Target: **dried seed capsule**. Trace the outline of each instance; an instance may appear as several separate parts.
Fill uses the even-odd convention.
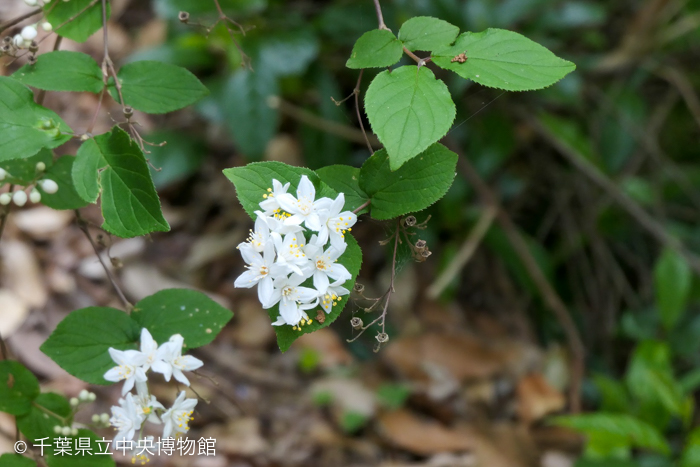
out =
[[[404,218],[404,222],[405,226],[410,227],[414,226],[417,222],[416,217],[411,215]]]
[[[125,118],[129,119],[130,118],[133,116],[133,108],[129,106],[125,106],[123,110],[123,115],[124,113]]]
[[[351,325],[353,329],[361,329],[363,326],[363,321],[358,317],[353,317],[350,322]]]
[[[381,332],[383,333],[378,333],[376,336],[376,340],[381,344],[385,343],[389,341],[389,337],[387,333]]]
[[[180,11],[178,17],[179,21],[185,24],[187,24],[190,16],[188,12],[184,11]]]
[[[365,288],[363,284],[356,282],[354,286],[354,291],[358,293],[362,293],[363,292]]]

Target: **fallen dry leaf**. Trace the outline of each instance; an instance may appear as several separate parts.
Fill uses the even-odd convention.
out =
[[[47,291],[37,259],[33,250],[26,244],[20,241],[7,239],[0,244],[3,266],[3,282],[6,288],[10,290],[30,307],[41,308],[47,303]]]
[[[242,456],[252,456],[264,453],[269,449],[269,444],[262,436],[260,432],[260,422],[257,418],[251,417],[244,417],[233,420],[226,425],[213,425],[206,428],[203,432],[202,436],[206,438],[211,437],[217,440],[216,444],[217,452]]]
[[[12,220],[19,229],[31,237],[37,240],[44,240],[48,239],[68,226],[74,218],[72,211],[60,211],[49,208],[45,206],[39,206],[31,209],[19,210],[13,214]]]
[[[258,300],[250,299],[241,300],[240,305],[234,309],[234,324],[230,333],[234,343],[238,346],[249,348],[263,348],[275,340],[275,334],[266,310],[263,310]]]
[[[0,336],[9,337],[25,320],[30,309],[26,302],[22,300],[12,291],[5,289],[0,289],[0,307],[2,319],[0,321]]]
[[[537,421],[546,415],[563,409],[566,403],[564,395],[549,385],[540,372],[523,377],[519,380],[516,387],[516,392],[518,404],[518,412],[521,419],[527,424]]]
[[[295,341],[293,347],[304,349],[311,349],[317,352],[320,357],[319,367],[327,369],[343,365],[347,365],[353,362],[353,357],[347,350],[336,333],[329,328],[323,328],[311,333],[305,334]],[[269,321],[265,315],[267,327],[269,328]]]

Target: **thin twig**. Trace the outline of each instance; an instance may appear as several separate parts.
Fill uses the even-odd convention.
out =
[[[364,136],[365,141],[370,153],[373,154],[374,152],[372,145],[370,142],[369,138],[364,126],[360,110],[359,98],[361,82],[364,70],[365,69],[361,69],[359,74],[356,86],[353,91],[354,95],[356,113],[361,130]]]
[[[469,261],[480,244],[485,234],[487,233],[495,218],[497,213],[494,206],[487,206],[483,211],[476,225],[471,231],[469,235],[449,264],[436,280],[427,288],[427,296],[433,299],[437,298],[464,267]]]
[[[0,33],[13,26],[30,17],[38,14],[42,12],[42,8],[37,8],[30,11],[18,17],[0,24]]]
[[[88,135],[91,135],[94,129],[98,115],[102,105],[105,93],[108,91],[105,85],[102,90],[99,97],[97,106],[94,113],[89,125],[85,133]]]
[[[367,200],[367,201],[352,211],[352,212],[356,214],[363,210],[365,208],[370,205],[371,201],[372,200]]]
[[[389,30],[389,29],[384,22],[383,16],[379,0],[374,0],[374,3],[377,17],[379,25],[378,24],[378,29],[384,29]]]
[[[525,267],[543,299],[553,313],[566,335],[571,354],[571,380],[569,390],[569,401],[570,409],[574,414],[581,411],[581,387],[585,366],[585,349],[577,328],[566,306],[546,277],[531,252],[527,243],[511,219],[501,207],[497,197],[492,190],[483,180],[479,174],[465,156],[458,159],[458,167],[477,192],[484,203],[496,211],[496,218],[504,231],[520,260]]]
[[[133,306],[127,299],[118,284],[110,269],[108,267],[102,258],[100,252],[89,231],[89,227],[87,222],[80,214],[79,210],[75,210],[77,224],[88,239],[95,252],[97,257],[103,268],[116,293],[129,313],[133,307]]]
[[[229,34],[229,35],[235,46],[241,55],[242,63],[243,66],[248,66],[252,71],[252,66],[250,58],[243,50],[239,43],[235,38],[234,34],[230,27],[225,23],[229,22],[237,26],[241,32],[241,33],[245,35],[245,31],[241,25],[226,15],[223,10],[218,0],[213,0],[219,14],[219,18],[210,29],[210,30],[219,23],[223,21]]]

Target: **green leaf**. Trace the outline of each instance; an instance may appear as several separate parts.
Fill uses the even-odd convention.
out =
[[[195,173],[202,166],[206,153],[206,149],[200,140],[195,135],[180,131],[156,131],[147,136],[148,140],[155,143],[165,142],[166,144],[162,146],[157,145],[149,149],[148,159],[152,178],[156,187],[161,188],[182,180]]]
[[[0,163],[0,166],[8,173],[3,182],[11,184],[16,184],[26,186],[35,183],[37,179],[41,176],[36,169],[36,163],[43,162],[49,168],[53,163],[53,156],[51,151],[47,149],[41,149],[37,154],[25,159],[16,159]]]
[[[317,57],[319,50],[319,41],[310,28],[302,28],[291,31],[286,31],[274,34],[265,34],[250,52],[256,70],[263,70],[267,73],[277,76],[301,75],[312,61]],[[288,59],[294,57],[293,61]]]
[[[144,112],[154,114],[160,114],[174,111],[189,106],[208,94],[207,88],[188,70],[178,66],[156,61],[139,61],[129,63],[121,67],[117,75],[121,86],[121,91],[125,104]],[[113,83],[109,87],[109,92],[115,100],[119,101],[119,94]]]
[[[47,169],[43,178],[49,179],[55,181],[59,187],[58,191],[52,194],[46,193],[39,184],[37,187],[41,195],[41,202],[45,205],[53,209],[60,210],[72,210],[79,209],[88,205],[89,203],[79,196],[76,190],[73,182],[72,173],[73,165],[76,158],[73,156],[62,156],[51,165],[47,165]]]
[[[253,219],[257,218],[255,211],[260,210],[259,203],[264,200],[263,195],[268,194],[267,189],[272,187],[272,178],[283,184],[290,182],[289,193],[295,193],[302,175],[306,175],[318,190],[319,186],[319,177],[312,171],[305,168],[295,167],[279,162],[258,162],[249,164],[245,166],[226,169],[222,172],[235,186],[238,199],[246,212]]]
[[[55,32],[59,35],[78,42],[85,42],[89,37],[103,26],[102,2],[94,0],[72,0],[67,2],[63,1],[59,1],[47,2],[44,8],[46,20],[52,24]],[[111,12],[110,3],[109,1],[105,3],[107,8],[106,12],[108,20]]]
[[[73,455],[54,455],[55,450],[50,448],[46,461],[49,467],[115,467],[114,455],[96,455],[97,452],[104,452],[105,446],[96,441],[103,439],[90,430],[84,429],[79,429],[77,436],[68,436],[68,444],[73,448],[67,451]],[[84,454],[78,454],[75,448],[80,438],[89,438],[89,445],[91,449]],[[92,455],[86,453],[91,451]],[[134,446],[137,446],[135,441]]]
[[[0,141],[0,161],[31,157],[43,148],[53,148],[61,145],[70,139],[71,135],[63,134],[72,131],[60,117],[52,111],[36,104],[31,90],[13,78],[0,76],[0,133],[2,137]]]
[[[403,45],[394,35],[391,31],[376,29],[364,33],[356,42],[349,58],[346,63],[347,68],[356,69],[386,67],[390,66],[396,63],[401,59],[403,52]]]
[[[435,78],[433,72],[426,67],[404,66],[391,72],[385,71],[376,76],[370,85],[365,96],[365,109],[372,128],[389,153],[392,170],[396,170],[403,164],[426,149],[445,135],[451,126],[456,114],[456,110],[446,85]]]
[[[38,381],[32,372],[28,370],[25,366],[18,362],[10,360],[0,361],[0,411],[6,412],[13,415],[22,415],[26,413],[30,410],[32,401],[38,396],[40,391]]]
[[[74,311],[61,321],[53,332],[39,349],[43,352],[69,373],[91,384],[113,384],[104,379],[103,375],[115,365],[108,352],[110,346],[118,350],[136,349],[135,342],[139,340],[141,327],[124,312],[113,308],[103,307],[89,307]]]
[[[55,51],[39,55],[35,64],[31,65],[27,64],[15,72],[12,76],[23,84],[44,90],[53,91],[67,91],[100,93],[104,86],[101,69],[95,60],[85,53],[66,51]]]
[[[590,436],[605,437],[611,441],[615,440],[619,446],[623,446],[646,449],[664,454],[670,454],[670,449],[663,435],[653,426],[631,416],[624,414],[596,413],[556,417],[550,421],[554,424],[570,428]]]
[[[286,352],[295,340],[305,334],[307,334],[328,326],[339,317],[349,298],[349,294],[341,297],[337,304],[333,306],[330,314],[326,314],[319,305],[317,309],[308,310],[307,315],[313,320],[312,323],[301,327],[301,330],[295,330],[290,326],[286,325],[278,326],[274,326],[278,345],[282,352]],[[345,234],[345,239],[347,243],[347,250],[338,258],[338,263],[346,267],[352,276],[352,278],[346,281],[342,286],[351,291],[352,291],[361,266],[362,258],[362,253],[360,248],[355,239],[349,234]],[[279,315],[279,307],[277,305],[267,310],[272,322],[276,321]],[[309,287],[313,287],[312,279],[308,279],[302,286]],[[318,314],[322,314],[325,318],[324,322],[320,323],[316,318]]]
[[[85,142],[79,149],[73,165],[72,175],[77,193],[86,201],[95,202],[100,191],[102,195],[101,207],[104,221],[102,228],[120,237],[133,237],[157,231],[168,231],[170,227],[162,215],[159,199],[149,173],[149,169],[143,154],[137,144],[120,127],[114,127],[113,131],[98,136]]]
[[[18,454],[7,453],[0,456],[0,467],[36,467],[37,463],[31,459]]]
[[[403,384],[384,384],[378,388],[377,393],[378,401],[385,407],[391,410],[395,410],[401,408],[406,402],[412,391],[410,387]]]
[[[700,427],[696,427],[686,438],[686,444],[682,453],[680,467],[696,467],[700,466]]]
[[[343,165],[332,165],[318,169],[316,172],[323,182],[339,193],[342,192],[345,196],[345,205],[344,210],[348,210],[353,211],[369,200],[369,196],[359,187],[360,175],[360,169],[354,167]],[[357,213],[358,215],[369,211],[368,206]]]
[[[391,219],[412,212],[423,210],[443,197],[453,182],[455,175],[455,170],[458,156],[440,144],[435,144],[394,172],[391,171],[389,157],[385,150],[378,151],[365,162],[360,170],[359,186],[371,197],[371,216],[375,219],[382,220]]]
[[[489,29],[479,33],[465,32],[458,37],[454,45],[433,53],[433,62],[442,68],[456,72],[459,76],[476,82],[485,86],[513,91],[523,91],[545,88],[557,82],[576,68],[574,64],[558,57],[546,48],[515,32],[499,29]],[[464,53],[467,60],[462,63],[454,59]]]
[[[246,69],[237,72],[229,79],[225,86],[222,100],[223,106],[223,111],[227,125],[233,136],[235,145],[250,159],[260,159],[264,152],[268,143],[276,132],[279,120],[279,112],[268,104],[269,98],[278,95],[279,91],[275,75],[263,69],[253,72]]]
[[[453,43],[459,34],[459,28],[443,20],[431,17],[414,17],[403,23],[399,31],[398,37],[405,47],[412,51],[418,50],[425,51],[431,51],[447,47]]]
[[[155,341],[159,343],[167,342],[172,335],[181,334],[184,338],[184,345],[189,348],[196,348],[207,344],[214,340],[223,327],[232,318],[233,313],[220,305],[203,293],[195,290],[183,289],[166,289],[158,292],[139,301],[134,307],[131,316],[142,328],[148,329]]]
[[[620,382],[606,376],[598,374],[593,376],[593,380],[601,394],[602,398],[600,410],[606,412],[627,413],[629,409],[629,396],[624,385]]]
[[[692,279],[692,272],[686,260],[674,250],[666,248],[657,261],[654,270],[656,300],[662,322],[667,331],[672,330],[687,307]]]
[[[56,435],[53,430],[55,425],[63,426],[67,425],[64,421],[51,414],[55,414],[67,420],[70,416],[72,411],[69,403],[64,396],[54,393],[43,393],[36,398],[33,405],[28,413],[17,418],[17,425],[22,434],[33,443],[37,440],[45,437],[54,438]]]
[[[679,384],[683,393],[686,394],[691,395],[700,388],[700,367],[695,369],[691,370],[680,378]]]

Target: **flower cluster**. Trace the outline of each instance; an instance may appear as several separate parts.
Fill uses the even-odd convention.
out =
[[[38,191],[37,186],[41,187],[46,194],[53,194],[57,192],[59,187],[57,183],[53,180],[45,178],[35,179],[35,185],[33,182],[23,189],[16,190],[11,193],[7,192],[0,194],[0,205],[7,205],[12,202],[19,207],[24,206],[28,200],[35,204],[41,202],[41,193]],[[36,165],[36,178],[43,177],[43,173],[46,169],[46,164],[39,161]],[[0,168],[0,186],[7,177],[12,177],[12,175],[2,168]],[[29,195],[27,195],[26,189],[29,189]]]
[[[268,309],[278,304],[280,313],[273,325],[291,325],[296,330],[312,322],[306,312],[319,304],[328,315],[341,296],[350,292],[342,286],[352,276],[343,265],[337,263],[338,259],[346,250],[345,233],[351,230],[357,219],[356,215],[349,211],[341,212],[345,203],[344,193],[340,193],[335,200],[325,197],[317,199],[314,186],[305,174],[299,182],[296,197],[287,192],[291,183],[282,184],[278,180],[272,179],[272,187],[267,189],[256,215],[255,226],[247,240],[238,246],[248,270],[237,278],[234,285],[238,287],[250,288],[257,285],[258,297],[264,309]],[[301,286],[308,279],[312,279],[313,287]]]
[[[172,377],[189,387],[189,381],[183,372],[197,369],[202,366],[202,361],[189,355],[182,355],[184,339],[180,334],[176,334],[160,346],[156,343],[147,329],[143,328],[140,337],[140,350],[119,350],[109,347],[109,354],[117,365],[105,373],[104,379],[114,382],[123,381],[122,396],[118,406],[111,407],[112,417],[108,420],[117,432],[114,441],[115,450],[120,442],[132,440],[137,431],[141,435],[141,426],[146,421],[156,424],[163,424],[163,439],[187,432],[197,399],[185,399],[185,391],[181,391],[171,408],[167,410],[148,390],[148,371],[161,373],[168,382]],[[136,386],[136,394],[129,392]]]

